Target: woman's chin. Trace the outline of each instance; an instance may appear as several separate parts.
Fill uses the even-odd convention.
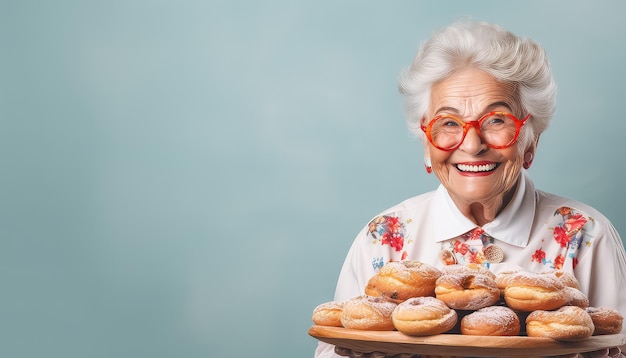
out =
[[[481,202],[490,201],[498,197],[504,196],[506,189],[502,180],[489,180],[489,176],[463,176],[462,180],[456,180],[451,183],[450,187],[447,187],[448,191],[455,194],[456,197],[466,202]]]

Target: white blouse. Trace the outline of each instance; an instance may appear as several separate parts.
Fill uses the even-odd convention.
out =
[[[573,273],[578,280],[582,291],[587,295],[592,307],[605,306],[615,308],[626,318],[626,256],[621,238],[609,220],[594,208],[577,201],[536,190],[529,176],[523,171],[516,193],[506,208],[491,222],[482,227],[486,236],[468,238],[463,235],[477,226],[461,214],[444,187],[440,185],[438,189],[409,199],[379,214],[363,228],[354,241],[347,255],[339,276],[334,300],[346,300],[363,294],[368,281],[388,261],[416,260],[441,268],[444,264],[440,257],[442,250],[452,254],[456,262],[463,264],[473,262],[483,263],[495,273],[515,269],[536,272],[558,269]],[[495,244],[505,256],[500,263],[488,263],[483,254],[483,248]],[[316,358],[340,357],[334,353],[334,346],[320,342],[315,353]]]

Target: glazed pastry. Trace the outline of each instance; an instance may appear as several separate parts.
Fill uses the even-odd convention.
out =
[[[607,307],[588,307],[586,311],[591,317],[595,328],[593,335],[617,334],[621,333],[623,320],[623,316],[615,309]]]
[[[365,289],[365,294],[371,296],[381,296],[399,303],[409,298],[427,296],[434,296],[434,292],[436,280],[441,276],[441,271],[430,265],[417,261],[408,260],[406,261],[396,261],[385,264],[375,275],[371,277]]]
[[[342,326],[346,328],[363,330],[386,331],[395,329],[392,319],[392,314],[397,305],[396,303],[389,301],[382,297],[374,297],[365,295],[353,298],[347,301],[344,305],[342,310],[341,319]]]
[[[519,335],[521,326],[519,318],[515,312],[509,308],[504,306],[489,306],[473,312],[463,317],[461,321],[461,333],[465,335],[496,336],[515,336]]]
[[[565,292],[564,285],[556,276],[552,275],[527,273],[525,272],[515,274],[511,276],[504,290],[504,299],[508,307],[516,310],[529,312],[537,310],[554,310],[564,305],[568,302],[569,298]]]
[[[564,306],[556,310],[552,311],[539,310],[531,312],[526,319],[526,332],[529,337],[544,337],[566,341],[575,341],[585,339],[593,335],[594,329],[594,325],[591,317],[584,309],[574,306]]]
[[[570,305],[577,306],[581,308],[586,309],[589,305],[589,300],[587,296],[583,292],[578,289],[568,286],[564,286],[564,290],[568,298],[566,305]]]
[[[489,276],[480,274],[462,273],[456,274],[447,274],[443,275],[437,280],[435,291],[436,297],[445,303],[451,308],[461,310],[475,310],[495,304],[500,298],[500,292],[496,285],[494,280]]]
[[[331,301],[319,305],[313,310],[312,319],[316,325],[342,327],[341,316],[345,302],[343,301]]]
[[[434,335],[446,332],[453,328],[457,322],[457,315],[455,311],[451,309],[443,302],[433,297],[419,297],[415,298],[411,298],[398,305],[395,309],[392,315],[394,325],[397,330],[407,335],[416,336]]]

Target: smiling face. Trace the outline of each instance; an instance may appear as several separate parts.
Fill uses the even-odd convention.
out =
[[[425,155],[430,158],[433,171],[461,210],[479,204],[485,210],[491,212],[494,217],[507,203],[519,177],[525,152],[533,152],[533,147],[520,152],[517,142],[505,149],[492,149],[484,143],[474,128],[470,128],[464,140],[457,149],[450,151],[439,150],[425,140]],[[493,111],[502,111],[511,113],[516,116],[526,116],[520,112],[514,86],[500,83],[484,71],[472,68],[466,68],[433,85],[429,109],[422,123],[426,124],[436,116],[444,114],[453,115],[467,122],[477,120],[486,113]]]

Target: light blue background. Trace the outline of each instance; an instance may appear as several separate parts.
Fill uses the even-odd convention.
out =
[[[626,43],[626,2],[620,1],[297,1],[98,1],[1,1],[0,6],[0,357],[312,357],[316,341],[307,335],[313,307],[331,299],[339,269],[353,237],[372,216],[401,200],[435,188],[437,180],[423,171],[421,143],[408,135],[396,79],[401,69],[409,64],[420,42],[435,30],[463,16],[499,23],[516,33],[534,38],[547,48],[559,86],[558,114],[543,138],[531,173],[539,188],[589,203],[607,215],[622,233],[626,232],[624,176],[624,123]]]

